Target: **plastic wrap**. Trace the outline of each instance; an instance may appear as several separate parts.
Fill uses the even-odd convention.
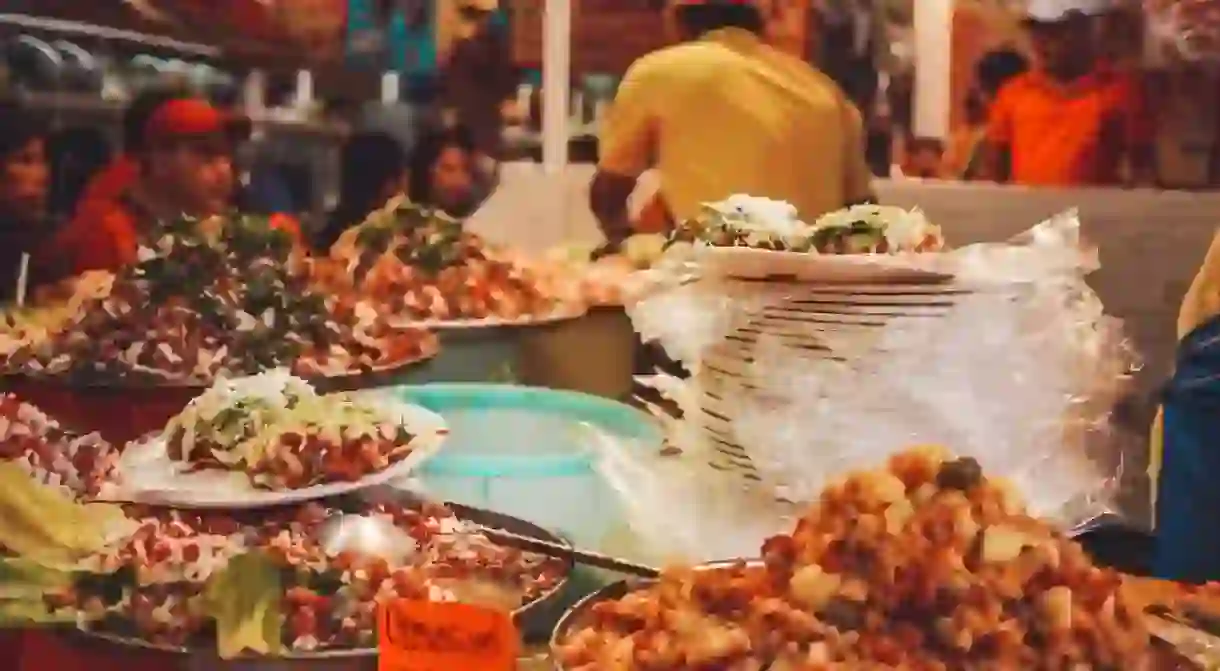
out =
[[[657,457],[617,454],[615,486],[636,511],[630,522],[650,542],[697,560],[728,556],[726,542],[743,553],[791,511],[781,502],[814,500],[827,483],[847,470],[875,467],[895,451],[917,444],[938,443],[958,454],[977,458],[989,473],[1014,480],[1035,513],[1072,527],[1110,511],[1128,450],[1138,449],[1111,427],[1110,412],[1125,389],[1136,361],[1117,320],[1106,315],[1084,277],[1099,266],[1096,253],[1080,241],[1078,219],[1073,211],[1053,218],[1004,244],[980,244],[917,259],[921,266],[954,276],[949,283],[919,289],[928,295],[907,296],[908,288],[888,287],[894,296],[856,306],[850,297],[835,318],[850,325],[801,321],[804,315],[818,308],[818,291],[853,294],[854,288],[693,277],[698,265],[683,259],[669,286],[635,305],[630,312],[637,329],[693,371],[689,381],[661,376],[645,382],[660,389],[684,411],[670,431],[682,454],[666,462]],[[753,528],[741,527],[741,516],[724,514],[747,508],[758,518]],[[881,289],[860,286],[862,296]]]

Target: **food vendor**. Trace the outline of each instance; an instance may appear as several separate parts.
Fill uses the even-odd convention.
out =
[[[157,221],[182,216],[206,217],[226,212],[231,206],[236,184],[232,159],[234,144],[249,127],[244,119],[228,116],[204,100],[176,92],[155,90],[144,93],[133,102],[124,120],[125,153],[90,183],[71,222],[54,238],[54,252],[65,275],[77,275],[90,270],[116,270],[135,262],[139,235]],[[296,224],[285,218],[284,223],[297,235]]]
[[[1220,433],[1220,417],[1216,404],[1220,394],[1220,235],[1216,235],[1202,265],[1182,301],[1177,326],[1179,345],[1174,375],[1162,394],[1162,410],[1154,422],[1149,459],[1155,518],[1156,548],[1152,569],[1157,577],[1190,582],[1220,581],[1220,526],[1217,515],[1220,510],[1220,489],[1215,486],[1216,473],[1220,473],[1220,453],[1216,448]]]
[[[1036,55],[1033,69],[1010,80],[1000,89],[991,107],[983,170],[986,179],[1030,186],[1117,186],[1125,181],[1141,184],[1153,182],[1153,125],[1137,82],[1100,57],[1095,47],[1092,19],[1107,7],[1101,0],[1036,0],[1029,3],[1024,24]]]
[[[7,302],[15,297],[24,254],[33,254],[49,235],[50,229],[46,214],[48,187],[48,167],[46,149],[46,128],[32,113],[12,105],[0,106],[0,299]],[[31,264],[28,271],[39,270]]]
[[[861,114],[832,80],[801,60],[762,43],[763,15],[754,2],[739,0],[674,0],[669,9],[681,43],[643,56],[630,67],[601,126],[598,169],[591,185],[590,200],[603,232],[613,242],[633,233],[627,202],[641,173],[655,166],[660,178],[659,196],[672,220],[683,221],[696,215],[702,203],[720,201],[739,192],[793,203],[806,221],[845,206],[871,200],[871,174],[865,161]]]
[[[346,229],[361,223],[373,212],[381,208],[392,198],[405,193],[407,182],[407,158],[402,145],[390,134],[379,131],[368,131],[354,134],[347,141],[342,150],[340,162],[340,186],[338,202],[330,214],[326,224],[315,239],[314,247],[319,251],[329,250]]]
[[[479,202],[478,155],[472,136],[461,127],[423,135],[413,151],[410,162],[409,195],[412,202],[437,208],[456,218],[464,218],[471,215]]]

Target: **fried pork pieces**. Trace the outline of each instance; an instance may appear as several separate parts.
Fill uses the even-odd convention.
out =
[[[515,609],[560,584],[567,569],[562,562],[491,543],[477,528],[458,519],[450,509],[434,503],[413,507],[391,503],[375,504],[368,514],[385,516],[417,541],[417,552],[402,564],[391,564],[380,558],[346,553],[331,557],[322,547],[320,532],[326,519],[336,511],[317,504],[258,512],[247,519],[237,519],[226,513],[193,513],[129,505],[124,512],[141,523],[133,537],[84,562],[72,589],[45,595],[50,609],[75,609],[84,627],[171,646],[205,645],[210,623],[203,598],[210,579],[236,555],[251,550],[265,551],[284,569],[282,642],[289,651],[305,652],[319,649],[375,647],[377,604],[398,597],[475,602],[466,586],[491,583],[506,597],[505,608]]]
[[[719,570],[669,572],[656,586],[595,607],[590,619],[558,647],[557,654],[569,670],[771,669],[775,671],[894,670],[1139,669],[1146,661],[1150,641],[1139,617],[1123,599],[1119,574],[1093,566],[1078,545],[1026,514],[1006,483],[985,479],[973,459],[949,460],[938,450],[926,449],[895,455],[884,470],[858,473],[828,488],[791,534],[770,538],[763,547],[763,564]]]
[[[119,452],[106,442],[97,434],[78,436],[68,433],[54,420],[32,405],[23,402],[12,395],[0,395],[0,461],[13,461],[25,469],[38,481],[49,486],[65,488],[74,497],[95,497],[107,482],[115,479]]]

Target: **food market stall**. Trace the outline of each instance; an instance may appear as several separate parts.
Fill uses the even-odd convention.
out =
[[[5,360],[12,392],[0,407],[0,610],[13,622],[49,627],[41,642],[69,656],[42,664],[151,664],[160,669],[373,668],[381,656],[411,655],[441,668],[512,668],[520,634],[561,671],[613,669],[1096,668],[1201,668],[1183,657],[1208,654],[1215,589],[1142,581],[1103,566],[1070,537],[1115,503],[1112,458],[1128,454],[1110,432],[1109,405],[1130,371],[1123,326],[1102,312],[1095,291],[1133,322],[1193,261],[1149,279],[1145,254],[1101,239],[1101,271],[1089,287],[1088,227],[1107,225],[1144,237],[1149,213],[1172,213],[1187,240],[1208,234],[1207,204],[1148,194],[1045,193],[932,185],[881,185],[888,204],[918,200],[924,215],[898,206],[858,208],[802,223],[788,205],[738,196],[685,223],[647,273],[621,258],[618,270],[644,283],[638,302],[627,300],[635,325],[696,371],[690,382],[650,379],[683,413],[644,414],[611,401],[512,387],[398,386],[461,345],[450,331],[545,330],[541,322],[576,325],[592,302],[589,253],[542,264],[496,242],[536,251],[591,238],[582,173],[566,166],[554,142],[542,167],[508,168],[503,189],[468,223],[404,202],[391,202],[325,254],[308,258],[268,219],[175,222],[146,241],[138,264],[112,277],[84,278],[54,305],[13,314]],[[591,586],[576,562],[642,573],[648,581]],[[921,402],[910,415],[871,396],[900,380]],[[586,334],[560,345],[568,362],[613,356]],[[971,241],[1002,242],[1068,206],[1080,206],[1086,232],[1072,216],[1055,217],[1016,242],[970,249]],[[726,342],[739,349],[736,378],[707,364]],[[824,366],[862,366],[856,394],[834,377]],[[730,455],[707,439],[722,428],[742,436]],[[437,635],[431,642],[387,624],[395,615]],[[1037,337],[962,317],[997,316],[1004,326],[1039,325]],[[544,607],[590,593],[560,617]],[[699,320],[718,309],[732,328]],[[1138,274],[1138,292],[1116,282]],[[546,30],[553,49],[563,23]]]
[[[665,648],[685,664],[823,661],[973,659],[980,662],[1071,657],[1082,663],[1143,659],[1176,627],[1185,629],[1181,650],[1200,640],[1185,590],[1172,589],[1165,611],[1153,619],[1131,604],[1121,575],[1098,566],[1059,531],[1080,521],[1078,511],[1058,517],[1044,505],[1093,488],[1092,471],[1058,461],[1033,481],[1000,464],[1002,454],[1038,455],[1028,445],[1051,445],[1069,459],[1082,448],[1056,406],[1027,405],[1055,363],[1044,340],[989,331],[973,355],[996,359],[987,342],[1017,354],[1038,348],[1049,363],[1025,364],[1032,387],[995,375],[984,394],[1041,414],[990,418],[984,434],[959,433],[954,451],[904,448],[882,434],[922,437],[909,417],[834,396],[812,406],[762,366],[787,366],[796,382],[809,357],[763,348],[735,363],[753,383],[719,388],[720,401],[742,410],[727,427],[745,438],[729,461],[708,458],[706,407],[685,407],[682,421],[544,396],[471,401],[472,392],[431,386],[327,395],[304,379],[265,369],[288,366],[316,381],[377,366],[391,349],[376,336],[405,338],[408,370],[438,346],[426,330],[444,330],[446,320],[544,316],[583,294],[529,279],[530,267],[436,212],[393,202],[341,240],[327,257],[306,259],[268,219],[176,222],[151,240],[137,265],[111,279],[77,284],[68,305],[50,311],[72,329],[17,343],[8,358],[23,378],[51,380],[67,375],[109,385],[136,379],[155,390],[188,382],[194,389],[148,426],[80,437],[41,411],[10,396],[9,438],[0,437],[11,472],[0,499],[22,524],[0,525],[7,565],[41,581],[37,598],[13,596],[8,607],[46,624],[68,620],[86,632],[54,634],[59,647],[102,655],[121,646],[160,651],[164,665],[372,664],[377,603],[471,601],[488,606],[483,581],[465,582],[481,567],[525,590],[508,609],[529,606],[515,623],[532,641],[549,635],[561,669],[604,668],[620,637],[639,631],[673,636],[667,615],[640,630],[630,623],[641,606],[685,614],[701,641]],[[1042,287],[1024,300],[970,299],[972,311],[1010,304],[1050,326],[1057,287],[1085,292],[1073,218],[1041,226],[1043,245],[940,251],[955,233],[901,207],[841,211],[807,226],[780,204],[742,197],[713,207],[678,231],[648,277],[651,290],[631,311],[647,334],[660,305],[674,315],[686,292],[709,286],[749,313],[761,283],[818,304],[829,272],[839,279],[840,297],[818,313],[871,314],[845,304],[899,286],[908,306],[925,303],[913,288],[963,295],[967,272],[1015,254],[1024,284]],[[531,606],[569,578],[570,558],[560,543],[559,561],[516,548],[502,529],[557,542],[554,531],[648,571],[670,547],[692,567],[717,558],[730,563],[663,573],[657,586],[638,593],[620,584],[595,593],[558,622]],[[992,624],[928,616],[958,603],[936,595],[966,585],[955,594],[1021,630],[1005,645],[976,646],[963,637],[990,636]],[[860,428],[835,431],[816,459],[790,431],[801,416],[831,427],[827,412]],[[718,610],[729,596],[783,623],[784,640],[761,639],[752,622]],[[911,327],[889,325],[871,361],[895,361]],[[1077,387],[1067,378],[1054,383],[1055,393],[1104,404],[1115,385]],[[1083,372],[1121,363],[1105,348],[1075,350]],[[367,543],[368,531],[341,531],[344,524],[382,525],[377,546],[336,552],[334,542]],[[880,520],[867,538],[835,521],[848,509]],[[896,583],[871,570],[893,560],[923,571]],[[850,360],[862,335],[840,331],[827,350]],[[834,484],[833,475],[865,460],[889,465]],[[561,605],[599,586],[575,571]],[[798,324],[778,335],[827,338],[829,329]],[[1092,625],[1077,625],[1055,604],[1079,603]],[[1013,589],[1032,597],[1024,616],[1002,596]],[[776,420],[766,427],[749,419],[762,400]],[[936,409],[950,397],[926,393],[929,415],[955,422]],[[386,542],[399,531],[415,549],[402,555]],[[525,422],[517,413],[545,408],[554,420]],[[386,566],[342,563],[388,555],[400,557]],[[776,267],[803,286],[765,282]],[[1065,648],[1055,633],[1069,631],[1088,643]],[[941,385],[956,384],[960,367],[943,367]],[[850,633],[872,621],[889,623],[867,636]],[[420,504],[430,494],[469,507]],[[63,534],[63,521],[101,536]],[[945,355],[908,350],[930,366]],[[674,357],[685,359],[684,347],[661,337]],[[712,359],[690,381],[706,385]],[[475,452],[453,452],[462,432]],[[95,404],[76,395],[64,412]],[[936,297],[925,308],[961,310]],[[1104,413],[1076,418],[1092,427]],[[569,430],[577,437],[547,452]],[[10,585],[36,579],[18,571]],[[993,262],[970,265],[976,251]],[[780,473],[786,501],[775,500]],[[268,611],[278,627],[259,626]],[[520,435],[518,449],[499,436]],[[810,631],[826,642],[808,647]],[[663,654],[640,646],[633,655]],[[1069,306],[1063,325],[1079,318]],[[1039,644],[1026,631],[1046,632]]]

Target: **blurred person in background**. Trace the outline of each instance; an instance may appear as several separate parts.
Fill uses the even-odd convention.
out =
[[[340,162],[340,186],[338,202],[327,218],[327,222],[315,239],[314,246],[317,251],[326,253],[346,230],[361,223],[373,212],[383,207],[390,199],[403,194],[407,187],[407,159],[402,146],[392,135],[377,130],[353,134],[343,146]]]
[[[47,144],[51,175],[47,207],[54,216],[71,217],[92,178],[108,165],[112,159],[113,149],[105,133],[98,128],[82,126],[58,131],[49,136]]]
[[[65,263],[64,273],[75,275],[91,270],[118,270],[136,261],[138,239],[156,223],[185,215],[202,218],[225,213],[232,206],[236,183],[232,157],[235,144],[244,140],[249,125],[244,119],[229,116],[206,101],[174,92],[150,91],[134,99],[124,120],[125,153],[92,182],[71,221],[56,239],[57,251]],[[294,222],[281,218],[282,223],[297,233]]]
[[[650,53],[637,60],[626,73],[601,127],[598,168],[590,189],[591,207],[612,244],[634,233],[627,202],[641,174],[655,166],[660,178],[659,203],[644,208],[647,213],[663,209],[669,224],[695,217],[703,204],[741,193],[789,201],[808,222],[829,211],[872,199],[871,173],[865,160],[863,123],[859,111],[832,80],[803,61],[762,43],[763,17],[755,3],[738,0],[676,0],[668,7],[667,18],[683,43]]]
[[[1094,18],[1107,7],[1103,0],[1031,0],[1025,21],[1035,55],[1034,69],[1007,82],[999,91],[990,111],[985,169],[987,179],[1031,186],[1107,186],[1127,183],[1146,184],[1154,182],[1152,143],[1153,128],[1141,89],[1097,52]]]
[[[461,125],[469,129],[478,153],[492,159],[499,159],[502,154],[504,121],[518,114],[516,107],[517,72],[513,63],[511,46],[506,32],[492,21],[498,7],[498,0],[458,0],[458,10],[462,20],[458,36],[451,49],[443,69],[441,98],[447,125]]]
[[[1009,48],[988,51],[975,64],[973,85],[967,96],[964,107],[964,123],[951,133],[943,164],[942,176],[947,179],[975,180],[980,178],[984,172],[983,159],[990,110],[998,92],[1007,82],[1029,70],[1028,60],[1018,52]]]
[[[30,278],[30,286],[42,279],[41,248],[53,232],[46,214],[49,174],[46,145],[47,129],[35,115],[14,105],[4,104],[0,106],[0,300],[7,302],[14,298],[24,254],[38,255],[30,262],[29,272],[40,276]]]
[[[944,145],[942,141],[936,138],[926,137],[913,137],[906,142],[901,170],[904,177],[910,178],[927,179],[939,178],[943,172]]]
[[[976,91],[970,91],[964,105],[964,122],[951,132],[942,163],[941,174],[942,178],[970,181],[978,178],[981,171],[982,147],[986,137],[988,116],[986,104],[982,96]]]
[[[985,111],[989,111],[1001,88],[1014,78],[1028,72],[1030,65],[1028,59],[1016,49],[1006,47],[985,52],[977,61],[974,68],[973,92],[978,96]]]
[[[412,202],[439,208],[451,216],[458,218],[468,217],[474,212],[486,194],[478,163],[476,145],[468,132],[459,127],[426,134],[420,138],[411,154],[409,170],[409,196]]]

